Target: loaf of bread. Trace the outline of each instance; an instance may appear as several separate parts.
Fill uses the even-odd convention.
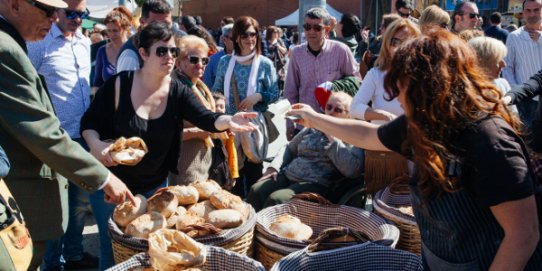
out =
[[[210,200],[213,205],[218,209],[233,209],[239,211],[242,215],[245,221],[247,219],[250,212],[250,208],[248,204],[244,202],[241,198],[225,190],[221,190],[211,195]]]
[[[241,213],[235,210],[231,209],[219,209],[221,210],[216,210],[209,213],[207,221],[209,223],[220,229],[234,228],[240,226],[244,221],[243,217]]]
[[[120,227],[124,228],[132,221],[138,217],[146,213],[147,205],[147,201],[145,197],[141,195],[137,195],[134,199],[135,205],[130,201],[128,200],[116,206],[113,213],[112,217],[114,222]]]
[[[135,219],[126,226],[125,233],[131,236],[147,239],[149,234],[155,231],[166,227],[166,218],[161,214],[157,212],[149,212],[151,213],[144,214]]]
[[[286,214],[279,217],[273,222],[270,225],[269,230],[275,234],[281,237],[295,240],[299,241],[303,241],[308,240],[312,236],[313,232],[312,228],[307,225],[303,223],[296,217]]]
[[[183,206],[178,206],[176,211],[168,218],[167,219],[167,228],[174,228],[176,224],[178,219],[186,214],[187,211],[186,210]]]
[[[212,194],[221,190],[222,189],[218,183],[217,183],[213,180],[208,180],[206,181],[202,181],[191,184],[191,186],[195,187],[198,191],[200,200],[206,200],[210,198]]]
[[[199,195],[198,191],[195,187],[191,186],[185,186],[175,185],[177,186],[172,186],[168,187],[168,191],[172,193],[177,197],[179,205],[188,205],[197,203],[199,199]]]
[[[147,200],[147,212],[151,212],[155,211],[161,213],[164,217],[169,218],[177,209],[178,204],[178,200],[176,196],[168,190],[163,190],[158,192]]]
[[[109,147],[109,152],[113,160],[120,164],[127,165],[135,165],[141,161],[143,157],[148,151],[148,149],[145,143],[141,138],[137,137],[128,138],[120,137]]]
[[[149,235],[149,253],[151,265],[157,270],[164,271],[172,271],[181,270],[202,265],[205,262],[207,251],[204,245],[197,242],[185,234],[176,230],[162,229]]]
[[[192,225],[200,225],[205,223],[205,219],[193,214],[187,213],[183,216],[178,217],[176,224],[176,228],[177,230],[181,230],[187,226]]]
[[[210,200],[205,200],[193,205],[188,208],[187,212],[189,213],[205,219],[206,220],[209,213],[217,209],[211,204]]]

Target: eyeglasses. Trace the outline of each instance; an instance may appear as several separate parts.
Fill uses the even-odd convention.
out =
[[[197,56],[188,56],[188,59],[191,64],[195,65],[199,63],[201,60],[202,65],[204,66],[208,64],[209,62],[209,58],[207,57],[201,57],[201,58]]]
[[[156,48],[156,54],[158,57],[162,57],[166,56],[168,52],[172,55],[173,58],[177,58],[180,53],[180,49],[176,47],[167,47],[161,46]]]
[[[310,31],[312,29],[317,32],[323,31],[322,30],[325,26],[322,24],[316,24],[312,25],[308,23],[303,24],[304,31]]]
[[[240,36],[241,39],[253,38],[257,36],[257,33],[255,32],[244,32],[246,33],[241,33]]]
[[[331,104],[327,104],[326,106],[326,110],[328,111],[332,111],[338,114],[341,114],[345,112],[349,112],[347,110]]]
[[[395,47],[400,46],[404,41],[400,39],[393,37],[392,37],[390,41],[390,46]]]
[[[44,12],[45,12],[46,17],[50,18],[54,16],[54,15],[57,10],[57,8],[42,4],[41,3],[30,0],[27,0],[28,3],[41,10]]]
[[[66,9],[64,9],[66,16],[67,19],[72,20],[77,19],[75,18],[86,19],[89,17],[90,13],[91,12],[87,9],[86,9],[83,11],[78,11]]]
[[[397,14],[401,17],[406,18],[410,17],[411,13],[410,15],[410,11],[407,13],[403,13],[399,11],[397,11]]]
[[[466,15],[468,15],[470,19],[478,18],[482,16],[478,13],[471,13],[463,14],[465,13],[460,13],[461,16]]]

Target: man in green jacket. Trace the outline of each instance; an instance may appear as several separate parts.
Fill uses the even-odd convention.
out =
[[[77,143],[71,140],[65,131],[60,128],[60,124],[55,114],[47,92],[42,81],[27,56],[25,41],[35,41],[43,39],[50,29],[53,22],[57,20],[56,9],[68,7],[62,0],[0,0],[0,143],[4,148],[11,162],[11,170],[5,181],[17,201],[26,221],[34,243],[34,254],[30,270],[35,270],[41,262],[45,248],[45,241],[61,237],[66,228],[68,216],[67,195],[67,178],[77,185],[90,192],[103,189],[107,201],[118,204],[128,199],[133,201],[133,196],[125,185],[105,167],[87,152]]]

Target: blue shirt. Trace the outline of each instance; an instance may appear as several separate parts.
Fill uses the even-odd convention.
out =
[[[218,64],[221,58],[221,57],[225,55],[225,50],[222,50],[212,55],[208,64],[205,69],[205,71],[203,75],[202,80],[208,87],[212,87],[214,83],[216,76]]]
[[[29,57],[39,74],[44,76],[51,100],[62,127],[68,133],[71,138],[80,138],[79,130],[81,118],[88,107],[90,103],[90,88],[89,79],[91,66],[90,57],[90,40],[83,35],[80,31],[76,32],[71,40],[65,37],[56,24],[54,24],[50,31],[42,41],[27,43]]]

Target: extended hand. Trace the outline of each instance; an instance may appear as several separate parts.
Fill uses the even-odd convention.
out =
[[[273,181],[277,181],[278,172],[273,168],[272,167],[268,167],[266,171],[263,174],[261,178],[256,181],[256,183],[267,180],[272,179]]]
[[[380,115],[381,118],[379,119],[386,121],[390,121],[398,117],[394,114],[390,112],[383,110],[378,109],[374,109],[374,112]]]
[[[258,116],[258,113],[254,112],[239,112],[237,113],[231,117],[228,123],[230,131],[237,132],[243,132],[252,131],[257,128],[254,124],[250,122],[249,118],[254,118]]]
[[[136,203],[133,195],[127,187],[122,181],[112,174],[110,174],[109,180],[103,189],[105,195],[104,198],[105,202],[115,204],[119,204],[129,199],[135,206]]]
[[[301,125],[305,127],[311,128],[311,123],[310,121],[313,116],[317,114],[313,109],[313,108],[308,105],[300,103],[292,105],[292,109],[288,112],[287,111],[287,115],[295,115],[300,117],[300,119],[296,120],[294,120],[294,122]]]

